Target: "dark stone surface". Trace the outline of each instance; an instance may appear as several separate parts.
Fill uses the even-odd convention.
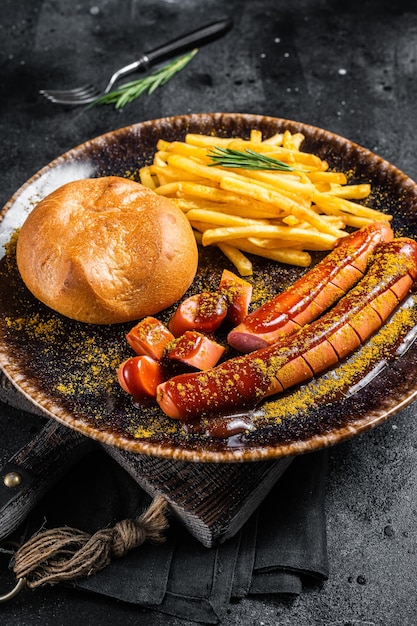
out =
[[[274,0],[179,0],[107,0],[66,2],[62,0],[3,0],[0,33],[2,39],[0,85],[1,172],[0,205],[4,205],[13,192],[40,168],[70,148],[107,131],[147,119],[185,113],[219,111],[267,114],[306,122],[346,136],[392,162],[412,178],[417,178],[415,131],[417,124],[417,5],[407,1],[355,0],[344,4],[334,0],[303,0],[285,3]],[[313,625],[412,626],[416,623],[417,433],[415,425],[415,408],[412,404],[383,425],[331,450],[327,501],[330,577],[321,587],[309,588],[293,603],[270,597],[246,599],[229,607],[223,625]],[[110,107],[91,109],[68,109],[50,104],[38,95],[39,88],[72,86],[90,81],[104,83],[114,69],[132,60],[137,54],[197,25],[227,14],[235,18],[234,30],[226,37],[202,49],[187,70],[151,96],[145,96],[118,112]],[[89,595],[56,588],[27,592],[0,608],[0,620],[9,626],[103,623],[184,626],[191,623]],[[37,417],[23,422],[12,409],[0,413],[0,460],[1,464],[40,427]]]

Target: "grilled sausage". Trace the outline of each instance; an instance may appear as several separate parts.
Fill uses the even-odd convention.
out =
[[[355,284],[361,279],[366,269],[368,260],[376,246],[383,242],[387,242],[393,239],[392,229],[387,222],[376,222],[365,227],[340,240],[336,248],[319,263],[285,291],[276,296],[246,317],[244,321],[231,331],[228,336],[228,343],[239,352],[250,352],[270,345],[280,338],[297,331],[305,324],[310,323],[336,302]]]
[[[157,391],[157,400],[162,410],[172,418],[189,421],[204,415],[234,413],[239,410],[253,408],[263,399],[305,381],[329,368],[351,353],[377,331],[410,290],[417,277],[417,243],[410,239],[402,238],[379,246],[375,252],[368,271],[359,283],[330,310],[320,318],[280,342],[249,354],[241,355],[226,361],[206,372],[177,376],[159,385]]]

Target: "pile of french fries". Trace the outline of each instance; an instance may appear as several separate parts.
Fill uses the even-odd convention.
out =
[[[168,197],[184,212],[193,228],[197,242],[203,246],[216,245],[236,268],[241,276],[252,275],[252,265],[248,253],[284,263],[307,267],[312,263],[311,251],[332,249],[338,239],[347,235],[346,227],[360,228],[373,221],[389,221],[391,216],[365,206],[359,202],[369,196],[371,189],[369,184],[349,184],[345,173],[331,170],[327,162],[314,155],[300,150],[304,137],[301,133],[282,132],[265,139],[260,131],[253,129],[249,138],[221,138],[209,135],[188,134],[183,142],[159,140],[153,163],[140,169],[140,182],[160,195]],[[292,171],[279,171],[227,168],[213,163],[211,155],[216,147],[241,151],[250,150],[276,159],[291,166]]]

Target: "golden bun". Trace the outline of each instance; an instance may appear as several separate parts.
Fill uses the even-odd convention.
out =
[[[70,318],[83,322],[99,324],[119,323],[138,319],[161,311],[182,297],[192,282],[196,272],[198,261],[198,252],[191,226],[182,212],[174,203],[136,182],[123,178],[114,176],[70,182],[55,190],[36,205],[22,226],[17,243],[17,265],[23,281],[35,297],[52,309]]]

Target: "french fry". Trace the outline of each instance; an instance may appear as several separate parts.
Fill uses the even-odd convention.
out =
[[[211,230],[213,226],[212,224],[208,222],[194,221],[190,221],[192,228],[199,232],[203,235],[207,230]],[[202,243],[202,236],[201,238],[201,245]]]
[[[391,216],[359,203],[371,194],[370,184],[348,184],[348,176],[343,172],[330,170],[327,162],[315,154],[301,151],[304,134],[285,130],[265,139],[259,129],[250,129],[249,137],[219,137],[189,133],[183,141],[159,140],[152,164],[141,168],[139,174],[141,182],[159,194],[170,198],[187,216],[199,245],[216,245],[242,275],[249,276],[253,271],[251,259],[247,255],[256,255],[280,262],[306,267],[311,263],[310,251],[332,249],[338,239],[348,234],[346,228],[359,228],[373,221],[389,221]],[[286,169],[271,170],[253,168],[246,155],[251,151],[287,164]],[[215,162],[211,156],[215,148],[238,151],[244,158],[244,166],[240,160],[238,170],[226,161]]]
[[[242,150],[249,149],[272,157],[291,164],[295,167],[299,167],[301,169],[309,168],[313,170],[324,171],[328,169],[328,164],[315,155],[312,154],[294,150],[280,146],[273,146],[263,142],[259,144],[239,139],[229,140],[229,143],[226,147],[237,150]]]
[[[286,224],[291,227],[292,225],[292,227],[296,226],[300,224],[300,221],[296,216],[292,215],[288,215],[282,219],[282,222]]]
[[[263,140],[263,144],[279,146],[282,145],[283,139],[283,133],[277,133],[268,138]]]
[[[239,198],[237,203],[227,204],[223,202],[219,203],[207,201],[204,201],[204,199],[194,198],[171,197],[171,200],[187,214],[192,209],[203,209],[218,213],[225,213],[228,215],[235,215],[239,217],[251,219],[257,219],[264,220],[276,217],[276,213],[269,211],[265,207],[259,206],[255,203],[246,202]]]
[[[331,186],[330,190],[327,193],[330,195],[340,197],[347,199],[355,199],[357,200],[367,198],[369,195],[371,190],[369,184],[358,184],[355,185]]]
[[[169,182],[188,181],[201,184],[205,184],[207,182],[206,179],[198,178],[193,174],[178,170],[178,169],[168,165],[161,166],[153,165],[152,163],[149,167],[152,174],[157,176],[160,181],[161,186]]]
[[[156,184],[154,178],[152,177],[151,170],[150,166],[145,166],[140,169],[139,173],[142,184],[150,189],[155,190],[156,186]]]
[[[316,184],[320,183],[346,185],[347,181],[347,178],[345,174],[341,172],[327,171],[313,171],[305,173],[311,182]]]
[[[161,139],[159,139],[156,146],[158,151],[164,151],[172,143]]]
[[[283,138],[282,143],[283,147],[292,150],[298,151],[305,137],[300,133],[291,134],[287,129],[283,134]]]
[[[352,214],[356,216],[364,217],[368,217],[374,220],[385,221],[391,221],[392,216],[379,212],[374,209],[366,207],[358,203],[355,203],[348,200],[327,194],[318,192],[313,193],[313,200],[316,204],[324,209],[328,209],[330,210],[334,209]]]
[[[255,228],[262,223],[261,220],[239,217],[241,216],[232,215],[225,213],[215,211],[211,211],[207,209],[191,209],[187,214],[188,219],[191,221],[197,221],[215,224],[215,225],[228,227],[247,226],[252,226]],[[267,225],[268,223],[265,219],[263,224]]]
[[[245,178],[249,178],[259,184],[268,185],[270,188],[279,190],[282,193],[287,193],[298,198],[304,198],[310,201],[311,197],[315,190],[314,184],[309,181],[301,180],[299,176],[295,176],[291,173],[274,172],[241,170]]]
[[[363,217],[347,214],[346,213],[344,218],[346,223],[346,226],[354,228],[359,229],[377,220],[368,218],[369,217]]]
[[[164,152],[160,151],[156,153],[154,157],[154,161],[153,165],[161,167],[165,167],[167,163],[167,160],[168,154]]]
[[[244,239],[240,240],[232,240],[228,242],[228,244],[235,247],[240,250],[275,261],[287,264],[303,267],[308,267],[312,261],[311,256],[308,252],[290,248],[285,248],[270,250],[257,246],[247,240]]]
[[[253,267],[252,263],[247,256],[242,253],[239,249],[226,243],[219,243],[218,246],[223,253],[236,268],[241,276],[248,276],[252,275],[253,271]]]
[[[254,176],[246,175],[246,171],[242,169],[242,175],[234,177],[237,186],[240,182],[245,183],[257,189],[263,188],[278,193],[296,203],[307,207],[311,205],[311,197],[314,192],[314,189],[309,189],[307,185],[303,192],[298,194],[293,189],[289,188],[285,182],[283,185],[272,184],[268,179],[264,180],[259,176]],[[228,172],[225,172],[225,176],[221,180],[219,184],[220,188],[222,188],[222,181],[228,176]]]
[[[261,248],[270,249],[270,250],[275,249],[289,248],[293,249],[302,250],[303,247],[301,243],[297,241],[293,241],[276,239],[272,239],[253,237],[248,237],[247,241]],[[314,247],[311,243],[309,246]]]
[[[276,215],[287,213],[294,213],[296,216],[296,211],[302,208],[302,205],[297,203],[287,196],[275,190],[269,188],[264,185],[254,185],[251,181],[245,180],[242,176],[240,179],[227,175],[223,175],[219,182],[221,189],[247,197],[270,206],[270,209],[275,211]]]
[[[254,143],[261,143],[262,141],[262,132],[256,129],[252,129],[250,132],[250,141]]]
[[[347,224],[347,217],[344,215],[337,216],[335,215],[321,215],[321,218],[326,221],[333,224],[334,227],[340,230],[344,230]]]
[[[260,200],[270,205],[278,208],[278,210],[286,212],[304,220],[326,233],[339,237],[345,236],[347,233],[341,231],[321,218],[322,217],[309,208],[295,202],[278,192],[269,190],[261,187],[257,188],[249,183],[225,177],[220,182],[222,188],[231,191],[238,191],[243,194]]]
[[[206,148],[210,148],[216,146],[226,146],[230,143],[231,139],[212,136],[188,133],[185,138],[185,143],[196,146]]]
[[[338,238],[329,234],[309,229],[294,228],[267,224],[249,224],[247,225],[225,226],[206,230],[203,235],[202,242],[203,246],[235,239],[258,237],[264,237],[270,239],[278,239],[282,241],[297,242],[305,245],[312,244],[316,247],[319,246],[324,250],[331,250],[336,242]]]
[[[178,154],[184,156],[193,157],[201,160],[205,162],[210,162],[210,159],[205,148],[198,147],[191,144],[176,141],[171,143],[165,148],[165,152]]]
[[[203,234],[196,230],[193,231],[195,238],[196,242],[201,245],[202,235]]]
[[[176,181],[172,182],[161,185],[155,189],[155,192],[159,195],[165,196],[176,195],[178,191],[183,183]]]

